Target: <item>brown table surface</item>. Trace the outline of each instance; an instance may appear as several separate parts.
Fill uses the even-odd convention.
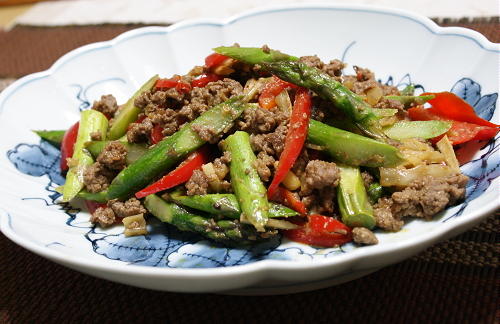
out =
[[[88,276],[60,266],[19,247],[0,234],[0,323],[147,322],[155,320],[178,322],[225,321],[242,322],[304,322],[323,321],[376,323],[500,323],[499,299],[498,250],[500,212],[496,212],[478,226],[459,236],[436,245],[408,260],[385,268],[366,277],[337,286],[317,291],[281,296],[241,297],[207,294],[185,294],[151,291],[118,284]],[[33,72],[46,69],[60,56],[73,48],[92,42],[106,40],[138,26],[109,25],[47,28],[19,26],[9,31],[0,31],[0,78],[5,82]],[[442,25],[462,26],[477,30],[494,42],[500,42],[499,24],[498,19],[485,20],[441,21]]]

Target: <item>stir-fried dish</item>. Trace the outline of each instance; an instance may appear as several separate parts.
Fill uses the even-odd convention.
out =
[[[189,73],[166,79],[153,76],[121,107],[112,95],[104,95],[88,110],[82,112],[80,121],[66,131],[38,131],[39,135],[61,145],[61,171],[66,172],[66,183],[60,189],[64,203],[74,199],[84,199],[91,214],[90,221],[104,227],[119,223],[124,225],[126,236],[147,234],[146,219],[153,216],[184,231],[195,232],[220,243],[231,245],[251,244],[281,234],[294,241],[322,247],[333,247],[352,241],[359,244],[377,244],[377,238],[371,230],[400,231],[406,217],[430,218],[463,199],[468,178],[461,173],[453,146],[469,141],[491,139],[498,131],[498,126],[478,117],[467,103],[449,92],[414,94],[415,87],[411,84],[402,89],[378,82],[370,70],[354,66],[354,75],[343,75],[346,65],[337,59],[324,64],[317,56],[294,57],[268,48],[244,48],[236,46],[220,47],[207,57],[203,66],[195,66]]]

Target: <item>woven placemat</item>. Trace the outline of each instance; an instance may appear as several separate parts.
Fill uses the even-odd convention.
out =
[[[475,228],[457,237],[434,246],[406,261],[383,269],[366,277],[341,285],[317,291],[284,296],[244,297],[207,294],[182,294],[151,291],[113,283],[84,275],[51,262],[19,247],[0,234],[0,323],[147,322],[157,321],[168,322],[317,322],[378,323],[495,323],[500,321],[499,300],[500,280],[498,274],[500,211]],[[0,31],[0,89],[15,78],[48,68],[59,56],[76,47],[89,43],[109,39],[136,26],[93,26],[50,28],[17,27],[8,32]],[[476,29],[494,42],[500,42],[499,23],[494,21],[469,21],[459,22],[462,26]]]

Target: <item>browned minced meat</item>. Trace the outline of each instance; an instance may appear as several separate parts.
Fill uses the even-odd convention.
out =
[[[200,170],[195,170],[185,186],[187,190],[187,195],[200,195],[207,194],[209,185],[208,179],[206,175]]]
[[[346,65],[341,61],[336,59],[331,61],[327,64],[323,63],[316,55],[312,56],[302,56],[299,60],[309,66],[317,68],[325,72],[333,77],[338,77],[342,75],[342,70]]]
[[[269,155],[273,155],[277,160],[283,150],[284,146],[285,139],[288,129],[286,125],[282,124],[276,128],[274,132],[265,134],[251,134],[250,139],[251,145],[253,150],[257,152],[264,151]]]
[[[464,197],[465,193],[465,186],[468,180],[467,176],[461,174],[440,178],[436,178],[428,176],[413,182],[408,187],[401,191],[393,193],[390,198],[385,197],[380,199],[374,206],[374,213],[379,227],[393,231],[398,231],[403,225],[401,218],[408,216],[419,217],[423,217],[429,219],[449,205],[453,204]]]
[[[83,181],[86,188],[88,192],[94,193],[102,191],[108,188],[108,187],[115,175],[115,172],[107,168],[102,164],[99,161],[85,168],[83,175]]]
[[[373,107],[378,108],[384,108],[393,109],[404,110],[404,106],[400,101],[391,99],[383,98],[381,98],[378,103]]]
[[[220,157],[215,159],[212,163],[215,172],[220,180],[224,179],[226,177],[220,175],[227,175],[227,174],[229,170],[229,164],[231,160],[231,156],[230,152],[226,151],[224,151],[223,155]]]
[[[300,192],[301,200],[309,211],[314,213],[325,214],[333,214],[335,205],[334,200],[336,196],[336,191],[335,187],[325,187],[320,190],[316,190],[304,196],[304,192]]]
[[[92,108],[93,109],[98,111],[110,117],[114,116],[114,115],[118,108],[117,102],[114,96],[110,94],[108,95],[103,95],[99,101],[94,101]]]
[[[145,118],[141,123],[131,123],[127,132],[127,138],[128,142],[132,143],[136,143],[147,142],[152,129],[153,129],[153,125],[150,119],[149,118]]]
[[[127,150],[125,146],[121,143],[117,141],[114,141],[107,144],[97,158],[97,161],[107,168],[113,170],[121,170],[125,168],[126,164]]]
[[[146,213],[146,209],[142,205],[140,201],[135,198],[131,198],[124,202],[116,200],[111,200],[107,202],[108,207],[112,209],[112,210],[116,216],[122,218],[135,215],[142,214]]]
[[[366,228],[362,227],[354,227],[352,231],[353,237],[353,241],[356,243],[360,244],[371,245],[378,244],[378,240],[373,232]]]
[[[352,83],[351,90],[357,94],[364,94],[368,90],[375,87],[378,87],[382,89],[384,95],[400,95],[399,91],[396,87],[388,85],[382,84],[380,82],[376,81],[374,73],[371,70],[357,66],[354,66],[354,68],[356,75],[343,76],[343,83],[349,82]]]
[[[374,178],[371,174],[365,171],[364,170],[361,174],[365,188],[368,189],[370,185],[374,182],[375,179]]]
[[[310,193],[315,189],[321,190],[326,187],[335,187],[338,185],[340,178],[340,171],[335,163],[318,160],[312,160],[308,162],[304,173],[301,177],[301,194],[306,194]]]
[[[272,175],[271,166],[272,168],[276,160],[265,152],[263,151],[262,151],[257,154],[257,159],[255,160],[254,167],[262,181],[267,182],[269,181]]]
[[[99,207],[91,214],[90,221],[92,223],[99,223],[101,227],[106,227],[111,225],[114,224],[116,219],[115,214],[111,208],[107,207]]]
[[[244,110],[241,120],[237,123],[240,129],[248,132],[256,134],[261,133],[267,133],[273,131],[276,127],[282,123],[287,121],[289,116],[285,113],[281,111],[277,108],[271,109],[265,109],[258,107],[254,108],[249,108]]]
[[[243,88],[239,82],[228,78],[223,78],[225,79],[209,83],[203,88],[196,87],[191,90],[189,94],[189,103],[185,105],[179,110],[179,114],[189,120],[193,120],[208,109],[229,99],[234,96],[242,94]]]
[[[218,133],[215,129],[208,125],[204,125],[196,124],[197,125],[192,125],[190,126],[192,130],[196,132],[201,139],[210,143],[213,144],[217,143],[221,138],[224,134]]]
[[[91,133],[90,134],[90,139],[93,141],[101,141],[102,139],[101,132],[93,132]]]
[[[157,105],[153,104],[148,104],[144,111],[145,113],[154,125],[160,125],[163,129],[162,135],[169,136],[176,132],[179,128],[184,122],[184,120],[179,118],[179,114],[175,110],[168,108],[163,108]]]

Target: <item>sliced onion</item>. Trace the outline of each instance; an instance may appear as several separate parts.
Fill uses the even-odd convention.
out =
[[[444,159],[447,165],[455,170],[455,171],[460,172],[459,163],[455,154],[455,152],[452,145],[447,136],[446,134],[441,140],[436,143],[436,145],[441,152],[444,156]]]
[[[286,89],[279,93],[275,98],[275,101],[279,110],[282,111],[286,112],[290,114],[292,110],[292,104],[287,90]]]
[[[379,87],[372,87],[374,88],[370,88],[366,93],[367,98],[367,102],[371,105],[376,105],[382,97],[383,95],[383,90]]]
[[[444,177],[452,175],[457,174],[457,171],[450,167],[445,165],[437,164],[433,164],[429,165],[420,165],[413,168],[408,169],[402,168],[380,168],[380,184],[383,186],[388,186],[405,187],[409,186],[412,182],[416,180],[421,179],[426,176],[432,176],[437,178]]]

